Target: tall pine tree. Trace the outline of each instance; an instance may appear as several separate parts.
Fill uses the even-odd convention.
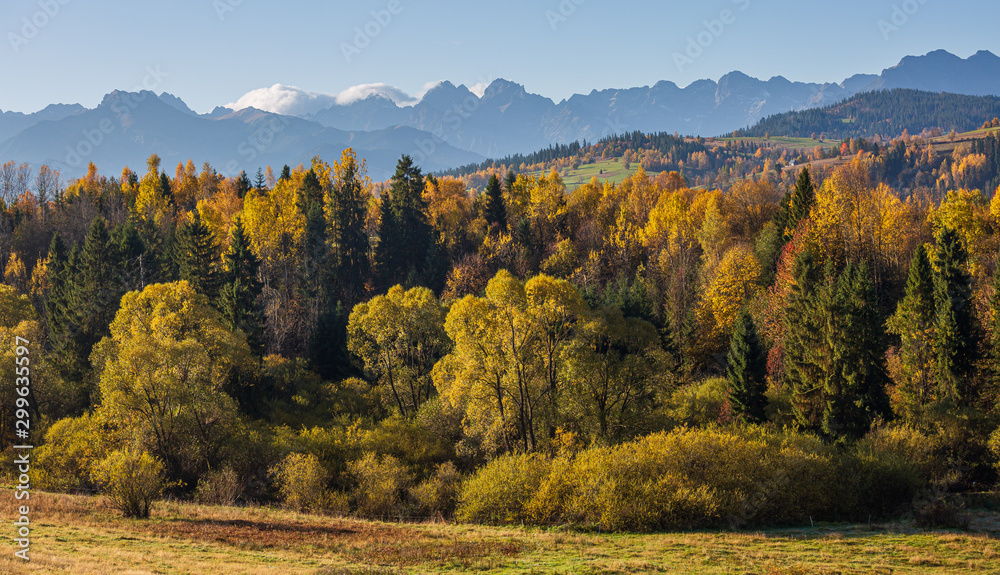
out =
[[[745,309],[739,315],[735,325],[727,358],[726,376],[729,382],[728,398],[733,412],[743,420],[756,423],[765,422],[767,401],[766,395],[767,383],[766,377],[767,369],[765,354],[751,315]]]
[[[95,378],[91,371],[90,357],[95,344],[110,333],[109,326],[118,310],[121,298],[125,292],[121,272],[121,259],[117,245],[110,236],[104,218],[93,218],[82,248],[76,244],[67,257],[64,243],[58,235],[54,237],[50,250],[50,293],[46,308],[48,318],[49,340],[53,350],[54,363],[60,374],[78,395],[80,407],[89,405],[95,385]]]
[[[888,331],[900,337],[900,369],[902,378],[898,390],[903,400],[903,408],[906,416],[915,416],[927,406],[934,395],[935,376],[934,329],[936,318],[934,276],[925,246],[921,244],[917,248],[910,264],[904,298],[898,303],[896,312],[888,322]]]
[[[815,189],[812,183],[808,168],[803,168],[799,175],[796,185],[789,199],[782,218],[784,237],[785,242],[790,241],[799,223],[808,217],[815,200]]]
[[[425,285],[434,278],[427,278],[428,256],[434,254],[435,233],[428,220],[425,201],[423,197],[424,179],[421,171],[409,156],[405,155],[399,160],[387,197],[382,197],[381,219],[379,229],[379,242],[376,249],[376,259],[381,290],[396,284]]]
[[[875,298],[871,280],[864,266],[849,263],[834,283],[832,276],[832,268],[828,271],[827,292],[821,296],[823,311],[827,318],[824,340],[827,346],[828,367],[824,379],[824,404],[822,431],[829,439],[857,439],[865,434],[877,418],[884,418],[889,414],[888,398],[885,392],[887,378],[883,361],[884,354],[877,319]]]
[[[339,161],[334,164],[336,177],[334,188],[328,199],[328,210],[330,214],[330,234],[335,268],[334,276],[341,299],[351,307],[362,298],[371,272],[370,244],[366,226],[369,194],[366,190],[366,166],[364,162],[359,163],[353,150],[347,148]]]
[[[486,190],[485,220],[489,226],[497,228],[504,233],[507,229],[507,214],[505,201],[499,179],[494,173],[490,178],[487,185]]]
[[[968,405],[975,397],[974,368],[978,358],[978,332],[973,314],[971,278],[966,269],[968,255],[956,230],[945,227],[937,234],[937,274],[935,280],[936,319],[935,324],[936,379],[939,399],[953,404]]]
[[[183,225],[177,233],[174,248],[179,278],[190,283],[194,290],[206,296],[213,302],[217,299],[221,282],[219,267],[219,250],[214,233],[201,219],[199,212],[194,210],[191,221]]]
[[[218,306],[226,323],[230,329],[243,331],[253,352],[260,356],[263,352],[263,328],[265,320],[260,296],[263,290],[263,285],[259,278],[260,261],[253,252],[241,220],[237,218],[232,227],[229,248],[224,257],[223,283],[220,293]]]
[[[820,275],[811,252],[804,251],[794,261],[792,270],[793,282],[784,316],[786,335],[784,354],[785,384],[793,395],[793,406],[796,419],[802,427],[817,429],[822,421],[822,385],[824,368],[823,345],[823,331],[826,319],[820,304],[820,298],[822,289]]]

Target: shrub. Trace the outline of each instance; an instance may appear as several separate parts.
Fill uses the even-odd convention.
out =
[[[149,517],[152,502],[162,494],[164,487],[163,463],[147,453],[132,449],[124,449],[113,452],[97,464],[94,470],[95,478],[111,501],[112,506],[122,512],[125,517],[144,518]]]
[[[412,480],[409,471],[397,458],[390,455],[380,457],[371,452],[366,452],[362,458],[349,464],[348,468],[356,483],[354,494],[359,514],[376,517],[390,516],[401,509],[403,492]]]
[[[993,458],[993,463],[999,475],[1000,473],[1000,428],[997,428],[990,436],[988,442],[988,447]]]
[[[669,402],[669,413],[676,421],[691,425],[705,425],[713,423],[718,420],[724,404],[729,384],[725,378],[716,377],[681,387],[675,391]]]
[[[728,522],[731,526],[799,520],[827,513],[835,501],[831,488],[835,467],[835,451],[814,437],[788,432],[775,432],[754,426],[726,428],[681,429],[610,447],[593,447],[572,455],[562,455],[550,461],[536,456],[505,456],[484,467],[463,485],[458,515],[460,519],[496,523],[524,521],[536,523],[569,522],[611,530],[641,531],[716,526]]]
[[[94,440],[103,436],[92,416],[86,414],[80,417],[62,419],[53,424],[45,434],[45,443],[37,449],[38,466],[41,472],[38,480],[39,488],[52,491],[70,491],[76,489],[89,489],[95,486],[91,474],[91,470],[99,459],[100,449],[99,442]]]
[[[456,515],[460,520],[496,524],[530,521],[526,507],[541,483],[549,471],[550,461],[536,454],[504,455],[485,465],[472,477],[462,484]]]
[[[311,454],[291,453],[284,458],[281,462],[272,468],[272,474],[275,478],[281,495],[282,501],[288,506],[299,511],[321,509],[325,504],[327,483],[329,475],[316,456]]]
[[[411,490],[410,494],[417,506],[418,512],[424,516],[440,515],[446,517],[453,515],[456,506],[460,480],[460,476],[456,467],[451,461],[437,466],[433,476],[427,479]]]
[[[527,505],[526,514],[532,523],[544,524],[560,521],[565,515],[565,505],[566,501],[572,493],[576,485],[574,478],[574,459],[566,454],[552,460],[549,471],[543,479]]]
[[[566,506],[570,519],[609,530],[623,530],[646,531],[661,528],[694,527],[711,523],[718,518],[718,506],[711,488],[706,485],[697,486],[684,478],[664,468],[659,454],[645,452],[637,442],[611,448],[591,450],[578,457],[574,471],[578,483]]]
[[[345,429],[338,426],[305,428],[294,430],[286,425],[275,428],[274,447],[279,453],[295,452],[315,455],[330,475],[328,484],[331,489],[346,491],[350,485],[349,477],[341,471],[346,468],[348,462],[359,457],[361,452],[358,448],[358,434],[354,425]]]
[[[198,486],[194,498],[201,503],[226,506],[233,505],[242,493],[243,489],[237,473],[230,467],[226,467],[220,470],[209,472],[199,480]]]
[[[350,514],[351,510],[351,496],[347,493],[336,491],[329,492],[325,500],[325,511],[331,515],[339,517],[344,517]]]
[[[918,527],[934,529],[957,529],[968,530],[970,526],[970,520],[960,504],[948,501],[942,498],[935,498],[931,503],[919,507],[915,510],[914,517],[915,523]]]
[[[900,509],[911,502],[923,483],[922,470],[929,474],[931,470],[933,443],[930,438],[913,428],[905,426],[879,427],[853,445],[850,451],[841,458],[837,476],[842,478],[839,487],[840,493],[838,511],[849,519],[863,519],[870,515],[882,517]]]

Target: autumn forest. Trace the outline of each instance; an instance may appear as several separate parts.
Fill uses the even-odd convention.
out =
[[[76,493],[106,493],[125,515],[143,517],[161,495],[221,504],[283,504],[299,510],[374,518],[444,518],[490,524],[565,524],[625,531],[892,518],[902,513],[940,515],[947,494],[995,486],[1000,465],[1000,202],[1000,121],[985,119],[984,131],[965,136],[931,133],[833,141],[820,134],[794,146],[764,136],[711,139],[632,133],[430,175],[405,155],[388,182],[371,182],[364,161],[349,148],[339,157],[225,177],[207,164],[164,166],[154,154],[143,169],[107,174],[91,163],[87,176],[64,183],[54,170],[7,163],[0,168],[0,366],[14,372],[17,337],[29,341],[33,368],[30,407],[38,489]],[[630,175],[567,187],[566,174],[601,161],[628,169]],[[4,387],[0,432],[7,447],[14,442],[14,388]]]

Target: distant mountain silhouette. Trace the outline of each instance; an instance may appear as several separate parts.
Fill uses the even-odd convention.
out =
[[[116,175],[125,165],[141,172],[149,155],[155,153],[161,157],[164,168],[170,170],[178,163],[193,159],[199,166],[207,161],[218,171],[230,175],[245,171],[251,175],[259,166],[307,163],[317,154],[333,162],[348,145],[368,160],[372,178],[384,179],[390,176],[401,154],[414,155],[426,170],[438,170],[466,162],[481,160],[481,156],[437,142],[431,151],[426,143],[435,141],[431,134],[410,128],[387,128],[368,132],[339,130],[311,121],[248,108],[236,112],[219,107],[211,114],[198,116],[179,99],[168,94],[158,96],[151,92],[132,93],[115,91],[107,95],[96,109],[46,109],[25,119],[15,118],[28,126],[0,144],[0,158],[37,165],[46,164],[58,169],[66,178],[83,175],[89,162],[94,162],[103,173]],[[56,120],[40,121],[33,116],[46,114]]]
[[[479,96],[465,86],[442,81],[417,101],[398,104],[381,91],[297,117],[247,108],[237,111],[220,106],[208,114],[197,115],[179,98],[170,94],[112,92],[92,111],[77,105],[55,104],[35,113],[0,112],[0,159],[52,164],[68,176],[80,176],[92,160],[107,174],[127,165],[138,170],[151,152],[161,155],[165,167],[190,158],[199,164],[207,160],[222,173],[254,172],[259,166],[307,163],[317,153],[330,160],[348,145],[367,158],[372,177],[381,179],[390,175],[400,154],[410,154],[424,170],[439,170],[501,156],[627,132],[676,132],[687,135],[717,136],[752,126],[775,114],[830,106],[862,92],[900,88],[971,95],[1000,95],[1000,58],[983,50],[965,60],[941,50],[922,56],[908,56],[879,75],[857,74],[838,83],[796,83],[779,76],[764,81],[734,71],[715,81],[702,79],[682,88],[667,80],[645,87],[596,90],[558,102],[527,91],[524,86],[504,79],[494,80]]]

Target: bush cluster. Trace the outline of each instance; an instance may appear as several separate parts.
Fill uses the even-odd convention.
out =
[[[807,435],[755,427],[684,428],[609,447],[593,447],[574,454],[547,458],[537,455],[509,455],[497,459],[479,470],[462,485],[456,517],[465,521],[505,524],[522,522],[534,524],[565,523],[617,531],[639,531],[802,522],[814,519],[848,519],[864,515],[884,516],[910,501],[920,483],[920,452],[925,449],[917,432],[904,428],[877,432],[846,452]]]

